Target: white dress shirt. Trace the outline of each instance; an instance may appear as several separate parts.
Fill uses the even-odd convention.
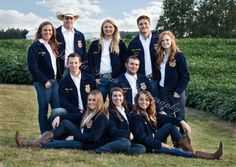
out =
[[[164,53],[164,56],[163,61],[160,65],[161,81],[160,79],[159,85],[162,87],[164,87],[165,76],[165,72],[166,64],[168,60],[168,58],[169,56]]]
[[[121,107],[117,107],[117,108],[122,116],[124,117],[127,122],[128,123],[129,123],[128,120],[127,116],[125,112],[125,109],[122,105]]]
[[[74,34],[75,32],[73,28],[71,31],[69,31],[65,28],[62,26],[61,30],[65,40],[65,67],[68,67],[67,62],[68,55],[71,53],[74,53]]]
[[[44,45],[48,51],[49,52],[52,65],[54,73],[55,78],[57,73],[56,56],[52,50],[51,46],[45,41],[43,39],[39,39],[39,42],[43,44],[44,44]]]
[[[152,34],[151,32],[148,38],[145,38],[141,35],[139,35],[139,38],[142,44],[144,51],[144,55],[145,71],[145,75],[147,76],[151,74],[152,74],[152,65],[151,60],[150,49],[150,45]]]
[[[125,76],[129,83],[131,87],[132,91],[132,103],[135,104],[134,98],[138,92],[137,85],[137,74],[133,75],[131,75],[126,72],[125,75]]]
[[[100,74],[111,73],[112,71],[111,63],[110,54],[109,48],[111,43],[111,39],[107,40],[103,39],[103,50],[101,54],[100,72]]]
[[[79,106],[77,107],[81,110],[84,110],[83,103],[81,95],[80,87],[81,79],[81,73],[77,76],[76,77],[71,74],[70,74],[73,81],[77,89],[78,95],[78,102]]]

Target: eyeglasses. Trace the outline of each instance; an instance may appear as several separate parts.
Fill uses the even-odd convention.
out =
[[[64,17],[64,19],[69,20],[73,20],[75,18],[71,17]]]

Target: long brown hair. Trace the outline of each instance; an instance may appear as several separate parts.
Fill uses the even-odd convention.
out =
[[[156,109],[155,100],[149,91],[142,91],[140,92],[136,95],[134,101],[135,99],[135,103],[133,108],[133,112],[136,112],[138,114],[142,114],[142,109],[139,107],[138,102],[139,97],[143,94],[146,95],[146,96],[148,99],[150,103],[150,104],[146,110],[147,115],[151,123],[155,125],[156,127],[157,125],[157,120]]]
[[[175,58],[176,53],[180,51],[176,44],[176,40],[174,34],[170,31],[164,31],[160,34],[157,47],[157,55],[156,53],[157,58],[156,65],[159,70],[160,68],[160,66],[163,61],[164,57],[164,47],[163,49],[161,42],[162,44],[163,37],[166,35],[170,36],[171,40],[170,54],[168,59],[170,60],[168,61],[172,61],[176,59]]]
[[[111,19],[107,19],[103,21],[102,26],[101,24],[100,37],[99,42],[101,46],[101,50],[103,50],[103,42],[102,40],[104,39],[105,35],[103,31],[103,27],[105,23],[109,23],[113,25],[115,30],[114,31],[113,35],[112,36],[110,47],[109,49],[111,50],[109,51],[117,54],[119,54],[120,50],[119,47],[120,37],[120,33],[117,25],[115,21]]]
[[[129,108],[128,108],[124,93],[123,89],[122,89],[118,87],[115,87],[111,89],[109,96],[109,110],[111,109],[115,111],[117,115],[117,116],[121,121],[123,120],[121,115],[117,108],[112,101],[112,97],[113,93],[117,91],[121,93],[123,96],[123,98],[124,96],[122,105],[127,113],[128,111],[129,113]]]
[[[91,110],[88,105],[87,103],[87,109],[84,114],[82,119],[81,124],[80,126],[83,127],[86,123],[87,122],[91,120],[93,117],[88,120],[86,120],[86,119],[91,113],[95,113],[93,115],[95,116],[96,115],[100,112],[101,114],[102,112],[106,115],[107,119],[109,117],[109,113],[108,112],[105,108],[102,95],[100,92],[101,91],[95,90],[93,90],[89,93],[88,98],[90,95],[95,96],[96,102],[96,106],[95,110]],[[87,121],[85,122],[84,122],[85,120]]]
[[[52,33],[53,31],[52,36],[50,39],[48,43],[51,47],[53,51],[57,56],[58,54],[58,47],[59,47],[58,43],[56,39],[56,31],[54,27],[51,22],[47,21],[43,21],[45,22],[42,22],[39,26],[35,35],[35,39],[34,41],[38,40],[38,39],[42,38],[42,30],[44,26],[49,25],[52,27]]]

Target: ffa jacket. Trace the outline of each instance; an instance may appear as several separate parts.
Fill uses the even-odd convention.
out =
[[[112,52],[110,52],[111,65],[112,71],[112,78],[117,78],[120,74],[125,72],[125,63],[127,55],[127,49],[124,42],[121,40],[120,39],[119,46],[120,50],[119,55],[116,54]],[[99,44],[99,40],[96,40],[92,42],[90,47],[88,51],[88,59],[90,72],[97,78],[100,78],[100,72],[101,56],[102,52],[101,49],[101,45]]]
[[[118,78],[118,82],[116,86],[117,86],[123,89],[125,93],[125,96],[129,109],[132,109],[133,106],[132,101],[133,97],[132,96],[132,89],[129,82],[128,81],[125,76],[125,74],[121,74]],[[152,91],[151,86],[148,80],[145,75],[141,74],[137,74],[137,86],[136,84],[138,91],[139,92],[140,92],[144,90],[148,91],[153,95],[155,94]]]
[[[148,153],[149,152],[152,152],[153,149],[160,149],[161,147],[161,141],[154,139],[154,135],[158,130],[160,127],[166,123],[171,123],[175,125],[180,126],[180,120],[176,119],[176,118],[164,115],[158,115],[158,120],[157,118],[158,124],[159,125],[155,126],[149,121],[145,115],[132,112],[130,115],[130,122],[131,132],[133,133],[134,137],[134,142],[137,143],[143,144],[146,148]]]
[[[108,141],[107,136],[108,120],[104,112],[100,112],[92,118],[83,128],[83,133],[81,133],[81,131],[79,131],[80,133],[74,138],[82,143],[82,149],[88,150],[89,149],[95,149],[103,145]]]
[[[81,120],[83,112],[78,109],[79,104],[78,99],[78,91],[75,84],[70,75],[69,73],[64,79],[62,79],[59,85],[59,94],[61,105],[61,107],[65,108],[70,114],[68,114],[62,118],[64,119],[68,119],[74,122],[75,121],[78,119],[80,119]],[[81,76],[80,89],[81,96],[83,103],[84,110],[86,109],[87,105],[87,97],[90,91],[94,89],[95,89],[95,85],[96,85],[94,77],[89,74],[85,73],[86,72],[81,72]]]
[[[114,109],[109,109],[109,123],[108,134],[109,138],[116,138],[123,137],[129,139],[130,131],[129,124],[125,118],[120,114],[119,114],[121,118],[122,118],[122,120],[120,119],[119,118],[117,114],[118,114]],[[129,119],[129,114],[126,113],[127,118]]]
[[[170,66],[169,61],[167,61],[165,69],[165,74],[164,87],[167,91],[172,92],[177,92],[178,94],[182,94],[182,93],[186,88],[189,81],[189,74],[186,63],[185,58],[182,52],[177,52],[175,57],[176,61],[176,62],[174,65]],[[161,74],[159,69],[157,73],[158,77],[158,86],[161,79]]]
[[[86,64],[87,59],[86,50],[86,43],[84,35],[79,31],[75,29],[74,28],[75,33],[74,34],[74,52],[80,55],[82,60],[82,62]],[[62,26],[61,26],[56,29],[56,37],[59,44],[59,59],[60,71],[60,75],[62,76],[64,71],[65,57],[65,49],[66,45],[64,37],[61,30]]]
[[[140,61],[140,65],[138,73],[144,74],[145,76],[145,65],[144,50],[141,42],[139,38],[139,35],[138,35],[131,41],[130,42],[128,47],[128,51],[129,55],[137,55]],[[156,71],[156,50],[155,48],[158,42],[158,35],[156,33],[152,33],[152,35],[150,45],[150,52],[152,69],[152,73],[153,77],[156,81],[157,78]]]
[[[43,84],[45,84],[48,80],[53,79],[57,78],[56,77],[54,74],[54,70],[53,70],[50,54],[44,45],[38,41],[36,41],[29,47],[28,52],[28,68],[30,72],[32,75],[34,82],[40,82]]]

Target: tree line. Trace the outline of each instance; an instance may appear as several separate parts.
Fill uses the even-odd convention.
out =
[[[170,30],[174,32],[178,37],[210,37],[231,38],[236,37],[236,0],[163,0],[163,13],[158,20],[156,27],[156,31],[160,32],[164,30]]]
[[[1,29],[3,30],[0,30],[0,39],[25,39],[25,37],[28,32],[28,30],[24,29],[25,30],[18,29],[10,28],[6,30]]]

